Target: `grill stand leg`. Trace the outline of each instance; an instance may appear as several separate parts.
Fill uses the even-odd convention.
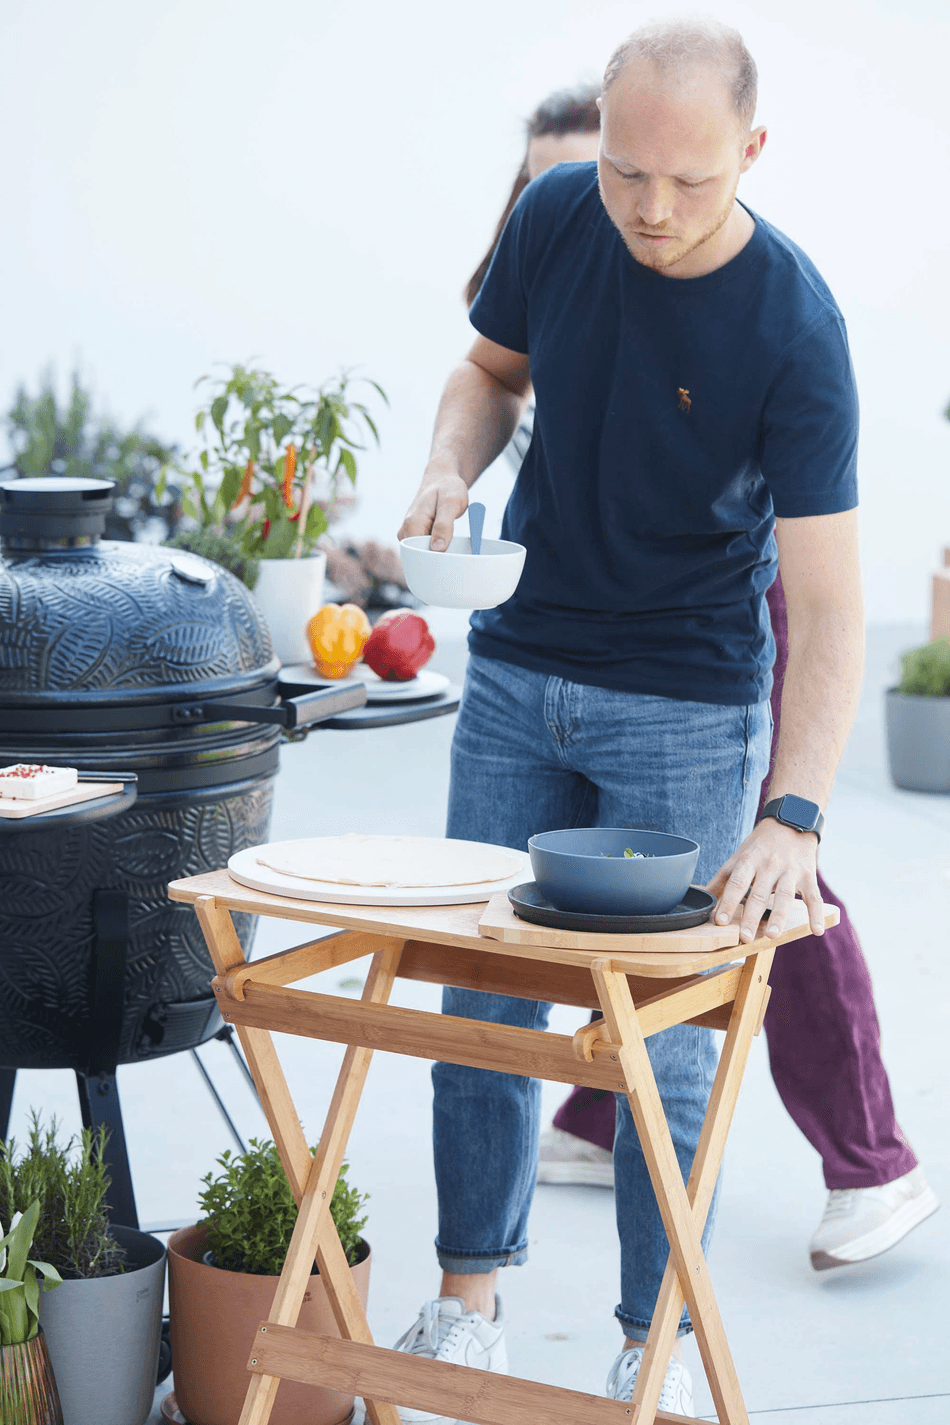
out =
[[[247,1084],[258,1103],[260,1102],[253,1076],[248,1067],[238,1045],[235,1041],[234,1030],[231,1025],[224,1025],[214,1037],[216,1041],[226,1043],[231,1051]]]
[[[17,1070],[13,1068],[0,1068],[0,1139],[5,1140],[8,1134],[9,1122],[15,1088]]]
[[[104,1156],[111,1180],[109,1195],[109,1216],[114,1223],[135,1228],[139,1226],[116,1076],[122,1024],[129,930],[128,896],[124,891],[111,889],[94,892],[93,915],[96,934],[90,1016],[85,1068],[76,1072],[77,1084],[83,1126],[95,1130],[104,1126],[109,1134]]]
[[[191,1055],[219,1112],[227,1126],[236,1144],[239,1153],[243,1154],[247,1151],[246,1146],[237,1129],[231,1117],[223,1100],[196,1049],[191,1049]]]

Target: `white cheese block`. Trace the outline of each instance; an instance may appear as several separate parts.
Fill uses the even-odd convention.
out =
[[[35,801],[62,794],[76,787],[78,781],[77,768],[56,768],[39,764],[16,764],[0,769],[0,797]]]

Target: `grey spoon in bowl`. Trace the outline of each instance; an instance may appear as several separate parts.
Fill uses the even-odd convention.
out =
[[[480,554],[483,528],[486,510],[483,504],[476,502],[469,504],[468,508],[471,548],[471,553],[476,556]]]

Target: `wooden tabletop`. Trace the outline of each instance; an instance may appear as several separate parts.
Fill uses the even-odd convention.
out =
[[[207,895],[227,910],[436,943],[490,951],[495,947],[499,954],[589,967],[593,959],[603,956],[628,973],[660,978],[689,974],[741,959],[763,945],[777,943],[765,938],[740,946],[738,922],[722,928],[710,922],[688,931],[662,934],[583,937],[527,925],[513,916],[503,894],[489,903],[427,907],[356,906],[300,900],[250,889],[233,880],[225,869],[172,882],[168,889],[172,900],[190,904]],[[806,907],[797,900],[790,911],[789,923],[777,942],[781,944],[809,935]],[[837,907],[825,905],[825,926],[837,924]]]

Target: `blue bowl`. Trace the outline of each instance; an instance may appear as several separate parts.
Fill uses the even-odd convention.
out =
[[[658,832],[625,828],[589,828],[545,832],[532,837],[527,845],[535,881],[545,898],[559,910],[608,915],[667,914],[679,904],[692,881],[701,847],[694,840]],[[626,848],[644,853],[644,859],[624,857]]]

